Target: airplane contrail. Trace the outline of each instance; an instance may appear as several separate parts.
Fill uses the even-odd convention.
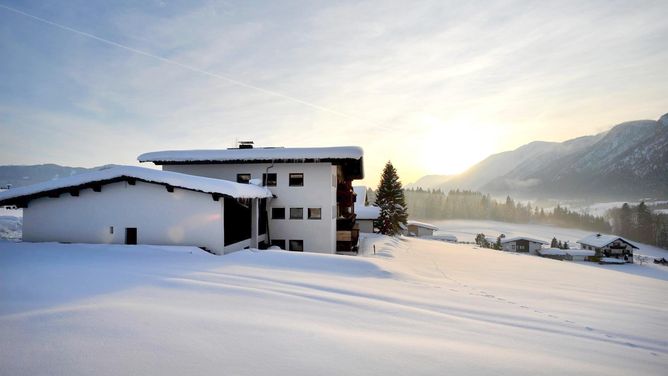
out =
[[[263,88],[219,74],[205,70],[158,55],[131,47],[105,38],[64,25],[49,20],[0,3],[0,8],[4,9],[63,30],[96,40],[102,43],[132,52],[138,54],[156,59],[162,62],[201,74],[229,82],[235,85],[243,87],[273,96],[289,100],[309,107],[317,110],[330,113],[338,116],[365,123],[381,126],[367,120],[303,100],[292,96],[275,91]]]

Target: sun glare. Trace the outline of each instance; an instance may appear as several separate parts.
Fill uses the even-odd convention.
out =
[[[421,117],[420,122],[424,130],[423,136],[423,145],[425,145],[420,154],[420,162],[428,174],[438,174],[449,175],[461,173],[494,151],[496,133],[489,126],[470,118],[460,118],[444,121],[432,115],[426,114]]]

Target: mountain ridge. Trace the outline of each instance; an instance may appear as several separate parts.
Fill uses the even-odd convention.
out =
[[[657,120],[639,120],[623,122],[606,131],[593,135],[582,136],[561,142],[534,141],[512,150],[491,155],[461,174],[449,177],[439,184],[428,185],[421,179],[407,186],[446,190],[457,189],[469,189],[497,195],[511,195],[516,197],[531,198],[625,199],[651,197],[668,198],[668,113]],[[438,181],[438,175],[431,175],[431,181]]]

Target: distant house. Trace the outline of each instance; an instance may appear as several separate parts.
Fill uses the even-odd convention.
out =
[[[522,252],[526,253],[537,254],[537,251],[541,249],[543,245],[549,244],[547,242],[540,240],[527,237],[515,237],[511,238],[505,238],[501,240],[502,249],[505,251],[514,252]]]
[[[595,257],[602,258],[613,258],[623,260],[628,263],[633,263],[633,255],[634,249],[638,249],[638,247],[621,237],[614,235],[609,235],[593,234],[578,241],[582,249],[595,251]]]
[[[542,248],[536,250],[536,254],[542,257],[554,259],[559,260],[566,260],[568,259],[568,255],[566,251],[558,248],[548,248],[542,249]]]
[[[367,198],[367,186],[354,186],[353,189],[356,195],[354,211],[356,215],[356,221],[359,226],[359,231],[362,233],[374,233],[374,223],[378,218],[380,214],[380,208],[375,206],[369,206]]]
[[[129,244],[184,245],[203,247],[213,253],[222,254],[249,247],[255,247],[266,238],[266,202],[273,197],[271,191],[263,187],[178,173],[131,166],[123,166],[71,176],[28,186],[11,189],[0,193],[0,205],[15,205],[23,209],[23,240],[30,242],[61,242]]]
[[[406,235],[410,236],[423,237],[429,237],[433,236],[434,231],[440,230],[439,228],[433,225],[426,223],[410,220],[407,223],[407,227],[405,231]]]

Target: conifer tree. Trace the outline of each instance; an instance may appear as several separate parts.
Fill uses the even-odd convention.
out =
[[[392,235],[398,235],[406,224],[408,215],[407,210],[406,201],[403,188],[396,170],[393,166],[389,160],[385,165],[376,194],[376,204],[380,209],[380,213],[377,226],[381,234]]]

